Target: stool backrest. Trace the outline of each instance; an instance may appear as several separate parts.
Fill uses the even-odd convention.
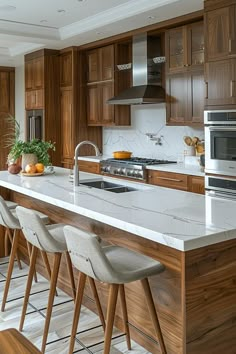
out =
[[[27,241],[41,250],[48,252],[53,252],[51,253],[57,252],[60,250],[65,251],[60,244],[60,242],[56,241],[50,234],[45,225],[35,211],[20,206],[16,206],[16,211],[22,230]]]
[[[119,283],[119,277],[116,272],[111,265],[108,259],[104,253],[102,248],[99,242],[98,236],[92,233],[85,231],[81,229],[70,226],[64,226],[64,232],[65,236],[69,253],[73,264],[78,270],[87,275],[93,278],[102,282],[111,283]]]
[[[0,196],[0,225],[7,227],[11,229],[19,229],[20,227],[19,221],[13,216],[6,203],[4,199]]]

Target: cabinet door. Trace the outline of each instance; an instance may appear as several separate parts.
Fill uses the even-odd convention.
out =
[[[100,164],[95,162],[86,161],[82,160],[79,160],[78,163],[80,172],[81,171],[91,173],[100,174]]]
[[[114,123],[114,105],[110,105],[106,103],[108,99],[114,96],[114,87],[113,83],[106,83],[101,85],[100,89],[101,101],[100,99],[101,109],[100,108],[101,115],[100,120],[103,126],[104,125],[113,125]]]
[[[60,57],[60,86],[71,86],[72,84],[72,52],[67,52],[69,53],[63,53]]]
[[[43,109],[44,107],[44,90],[32,90],[30,91],[26,91],[25,94],[25,107],[27,110],[32,109]]]
[[[88,73],[87,82],[95,82],[99,81],[100,76],[99,69],[99,53],[98,49],[94,49],[96,50],[92,50],[87,53],[87,57]]]
[[[99,88],[97,84],[95,84],[87,86],[87,119],[88,125],[99,125],[100,117],[100,92]]]
[[[188,114],[185,120],[186,122],[193,123],[202,123],[203,125],[204,107],[205,89],[204,74],[202,70],[200,71],[192,71],[187,75],[189,76],[188,83]]]
[[[205,194],[205,188],[204,177],[194,176],[189,176],[189,191],[195,193],[201,194]]]
[[[26,90],[31,89],[33,89],[34,84],[33,81],[33,61],[31,60],[32,61],[25,62],[25,88]]]
[[[149,170],[148,173],[148,183],[151,184],[174,189],[183,190],[187,191],[188,189],[188,175],[180,174],[176,173],[159,171]]]
[[[0,74],[0,112],[10,112],[10,72],[1,71]]]
[[[100,58],[101,75],[100,80],[104,81],[105,80],[109,80],[113,79],[114,75],[114,46],[112,45],[108,45],[110,46],[106,46],[99,49],[100,53]]]
[[[187,66],[191,66],[191,69],[196,69],[203,66],[204,60],[204,30],[203,23],[202,21],[200,22],[194,23],[187,26],[188,38],[187,46],[188,54]]]
[[[186,74],[181,73],[179,74],[175,74],[167,76],[166,86],[167,100],[166,98],[167,116],[167,123],[180,123],[184,124],[187,115],[188,95],[188,90],[187,92],[188,84],[188,79]]]
[[[72,90],[61,90],[61,120],[62,142],[62,154],[63,160],[69,158],[73,158],[74,154],[75,143],[74,142],[74,128],[72,110]]]
[[[184,27],[180,27],[178,28],[172,29],[166,32],[166,69],[167,73],[175,72],[178,71],[183,70],[187,62],[187,55],[186,48],[185,31]]]
[[[235,17],[236,5],[225,7],[206,12],[205,17],[205,33],[206,55],[206,61],[217,60],[229,57],[229,55],[236,54],[235,28],[235,23],[236,15]]]
[[[33,60],[33,69],[34,87],[36,89],[43,88],[44,86],[44,58],[42,57],[40,57]]]
[[[223,60],[221,61],[210,62],[206,64],[206,69],[205,73],[206,79],[206,100],[205,102],[207,106],[216,105],[221,105],[234,104],[236,103],[235,86],[235,82],[236,60],[234,59]]]

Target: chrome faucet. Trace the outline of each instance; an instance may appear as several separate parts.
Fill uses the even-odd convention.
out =
[[[101,153],[97,145],[94,143],[90,141],[82,141],[76,146],[75,151],[74,157],[75,161],[74,168],[74,186],[78,186],[79,184],[79,171],[78,162],[79,150],[81,146],[85,145],[89,145],[93,146],[95,150],[96,156],[100,156],[101,154]]]

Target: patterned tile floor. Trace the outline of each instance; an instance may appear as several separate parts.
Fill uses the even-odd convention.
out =
[[[58,294],[55,298],[49,333],[47,342],[46,353],[51,354],[64,354],[68,353],[69,340],[74,306],[73,301],[64,293],[59,288]],[[44,315],[45,317],[49,285],[46,279],[38,274],[38,283],[33,283],[32,290],[33,295],[31,295],[24,327],[23,334],[35,344],[40,349],[44,325]],[[103,331],[98,317],[92,312],[86,308],[82,307],[77,337],[78,342],[76,342],[74,352],[83,354],[90,353],[103,354]],[[19,270],[16,263],[15,265],[11,285],[5,312],[0,312],[0,330],[13,327],[18,329],[21,313],[26,281],[27,279],[28,267],[22,263],[23,269]],[[132,341],[132,350],[128,352],[124,336],[114,328],[111,352],[111,354],[131,353],[134,354],[150,354],[143,348]],[[2,298],[7,270],[7,259],[0,258],[0,300]]]

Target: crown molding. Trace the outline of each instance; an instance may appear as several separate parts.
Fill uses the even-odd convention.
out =
[[[82,20],[66,26],[60,28],[59,33],[61,40],[64,40],[82,33],[96,29],[100,27],[129,17],[134,16],[147,11],[173,3],[180,1],[178,0],[132,0],[127,3],[123,4],[117,6],[89,17]]]

